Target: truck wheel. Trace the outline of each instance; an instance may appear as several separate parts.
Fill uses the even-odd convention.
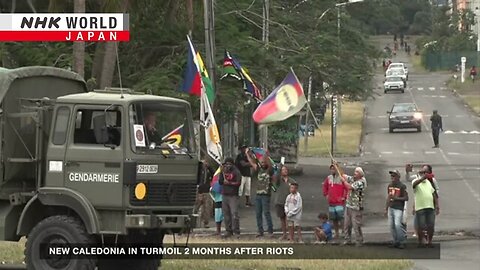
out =
[[[86,270],[95,269],[95,259],[71,259],[67,257],[53,258],[42,259],[40,255],[42,244],[54,244],[58,245],[67,244],[83,244],[87,245],[93,243],[93,239],[87,232],[81,221],[71,216],[59,215],[57,216],[51,216],[44,219],[35,226],[28,235],[26,244],[25,253],[27,269],[31,270],[35,269],[39,270],[48,269],[77,269]]]

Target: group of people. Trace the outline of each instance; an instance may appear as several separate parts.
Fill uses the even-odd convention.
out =
[[[199,204],[206,208],[206,214],[201,214],[201,220],[207,225],[210,218],[208,208],[213,206],[205,202],[208,197],[200,194],[208,194],[208,188],[215,203],[215,219],[217,226],[217,234],[221,235],[221,227],[223,220],[225,224],[224,238],[235,236],[240,237],[240,228],[239,205],[241,196],[245,195],[245,207],[255,206],[257,229],[257,237],[264,237],[266,232],[268,236],[273,238],[273,224],[270,210],[272,199],[276,215],[280,220],[282,234],[279,240],[288,240],[292,242],[303,242],[301,226],[303,205],[298,182],[289,176],[289,172],[286,166],[281,167],[279,173],[275,172],[271,159],[266,154],[258,160],[248,147],[242,146],[236,160],[228,157],[221,166],[221,171],[218,181],[222,188],[220,192],[212,192],[208,179],[199,188]],[[362,218],[363,220],[365,191],[367,187],[367,182],[364,170],[360,167],[356,167],[352,176],[342,173],[338,164],[334,162],[330,166],[330,174],[323,180],[322,191],[328,203],[328,211],[322,212],[318,215],[319,225],[314,228],[315,243],[324,244],[334,239],[338,241],[343,237],[342,245],[352,245],[352,229],[355,234],[355,246],[363,246]],[[411,182],[414,193],[414,199],[413,208],[415,233],[418,238],[419,245],[431,247],[434,232],[435,216],[439,214],[438,185],[430,165],[424,165],[416,174],[412,174],[413,165],[407,164],[405,170],[407,182]],[[405,249],[406,231],[407,203],[409,199],[406,184],[401,181],[401,174],[397,169],[389,171],[391,181],[387,189],[385,212],[393,239],[391,247]],[[253,204],[250,196],[251,182],[252,176],[256,177],[255,200]],[[206,180],[212,173],[212,169],[206,169],[208,176],[204,175]],[[266,231],[263,223],[266,219]]]

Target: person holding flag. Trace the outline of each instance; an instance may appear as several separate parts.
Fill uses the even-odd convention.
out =
[[[253,170],[257,175],[257,185],[255,205],[257,226],[258,232],[257,237],[263,237],[264,233],[263,224],[263,217],[264,215],[267,223],[267,230],[271,238],[273,235],[273,226],[272,219],[270,211],[270,202],[272,182],[273,182],[274,171],[268,155],[264,155],[258,164],[251,155],[253,154],[248,147],[245,151],[245,153],[251,166]]]
[[[221,226],[224,218],[223,214],[222,205],[223,198],[222,193],[223,189],[222,187],[219,183],[219,177],[221,173],[221,167],[219,167],[215,173],[212,179],[210,190],[210,194],[214,202],[214,217],[216,225],[216,235],[220,236],[221,234]]]
[[[222,187],[222,193],[223,197],[222,202],[222,207],[223,213],[225,220],[225,227],[226,233],[223,237],[227,238],[232,236],[236,234],[238,238],[240,236],[239,203],[238,189],[241,183],[241,175],[240,173],[234,164],[234,159],[229,157],[225,159],[225,160],[221,167],[221,171],[218,182]]]

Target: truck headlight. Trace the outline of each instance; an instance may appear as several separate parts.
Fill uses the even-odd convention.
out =
[[[136,199],[141,200],[143,200],[145,198],[146,194],[146,185],[144,183],[140,182],[141,183],[137,183],[135,187],[135,195]]]
[[[421,119],[422,119],[422,114],[420,113],[414,113],[414,118],[418,120]]]
[[[391,116],[388,118],[393,119],[395,119],[397,117],[393,115],[389,115]]]

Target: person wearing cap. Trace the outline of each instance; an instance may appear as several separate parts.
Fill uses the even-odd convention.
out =
[[[219,184],[222,185],[222,208],[224,216],[226,234],[224,236],[225,238],[233,236],[233,234],[240,235],[239,205],[239,200],[238,191],[241,181],[241,175],[239,171],[234,164],[233,158],[227,157],[221,167],[221,173],[219,177]]]
[[[406,189],[406,185],[400,181],[400,172],[397,170],[393,170],[389,172],[391,178],[391,182],[388,186],[387,191],[387,195],[385,212],[385,216],[388,216],[388,220],[390,229],[393,239],[392,247],[397,248],[404,249],[405,247],[404,243],[405,239],[404,231],[402,225],[405,203],[408,199],[408,194]]]
[[[439,135],[440,131],[443,131],[442,121],[442,117],[439,115],[437,110],[434,110],[432,115],[430,119],[431,123],[432,136],[434,141],[434,148],[438,148],[439,146]]]
[[[326,198],[328,202],[329,206],[328,210],[329,216],[330,221],[332,221],[335,233],[335,238],[339,239],[340,235],[339,228],[343,227],[343,223],[345,207],[345,202],[347,195],[348,190],[342,182],[340,177],[334,164],[330,164],[330,170],[331,174],[326,177],[323,183],[322,188],[323,194]]]
[[[245,206],[248,207],[252,206],[250,199],[251,187],[251,169],[252,167],[248,160],[248,159],[245,153],[248,147],[245,145],[241,145],[239,148],[239,153],[236,158],[235,163],[241,174],[241,183],[239,187],[239,195],[241,198],[244,194],[245,196]]]
[[[346,245],[351,243],[352,228],[354,229],[356,238],[356,246],[362,246],[363,244],[362,222],[363,216],[363,206],[364,192],[367,186],[367,182],[365,178],[365,173],[361,167],[357,167],[354,172],[354,176],[351,176],[344,174],[341,177],[341,181],[348,191],[344,221],[344,225],[345,241],[342,245]],[[337,166],[338,169],[338,163]]]

